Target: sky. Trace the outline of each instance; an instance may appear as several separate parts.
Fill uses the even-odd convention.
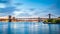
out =
[[[52,13],[52,17],[59,17],[60,15],[60,0],[0,0],[0,16],[6,16],[11,15],[17,17],[48,17],[49,12],[51,15]]]

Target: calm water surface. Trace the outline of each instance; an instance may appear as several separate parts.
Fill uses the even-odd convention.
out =
[[[0,22],[0,34],[60,34],[60,24],[44,24],[41,22],[20,22],[12,23],[14,22],[9,23],[8,21],[8,23]]]

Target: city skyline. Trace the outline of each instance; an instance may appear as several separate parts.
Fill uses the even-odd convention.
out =
[[[23,17],[29,17],[29,16],[38,16],[38,17],[49,17],[45,15],[48,15],[50,13],[57,16],[58,17],[60,16],[60,1],[59,0],[10,0],[10,1],[9,0],[3,0],[3,1],[2,0],[0,0],[0,16],[8,16],[8,15],[16,16],[17,17],[23,16]],[[4,1],[4,2],[3,1]],[[55,16],[54,17],[55,17]]]

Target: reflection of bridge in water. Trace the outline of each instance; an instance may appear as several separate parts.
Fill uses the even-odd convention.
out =
[[[53,15],[49,14],[48,13],[49,18],[42,18],[38,17],[34,18],[28,18],[30,17],[26,18],[16,18],[11,16],[7,16],[9,17],[7,18],[0,19],[1,22],[37,22],[44,21],[48,19],[51,19],[51,16]],[[55,19],[57,19],[56,17]]]

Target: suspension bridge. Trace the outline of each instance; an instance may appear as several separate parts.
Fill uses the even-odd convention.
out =
[[[34,18],[17,18],[13,17],[10,15],[9,14],[8,18],[6,18],[0,19],[0,21],[5,22],[5,21],[10,22],[37,22],[44,21],[48,19],[52,19],[52,17],[52,16],[56,17],[58,17],[49,13],[48,15],[45,15],[49,17],[47,18],[42,18],[38,17]],[[60,19],[58,18],[53,18],[54,19]]]

